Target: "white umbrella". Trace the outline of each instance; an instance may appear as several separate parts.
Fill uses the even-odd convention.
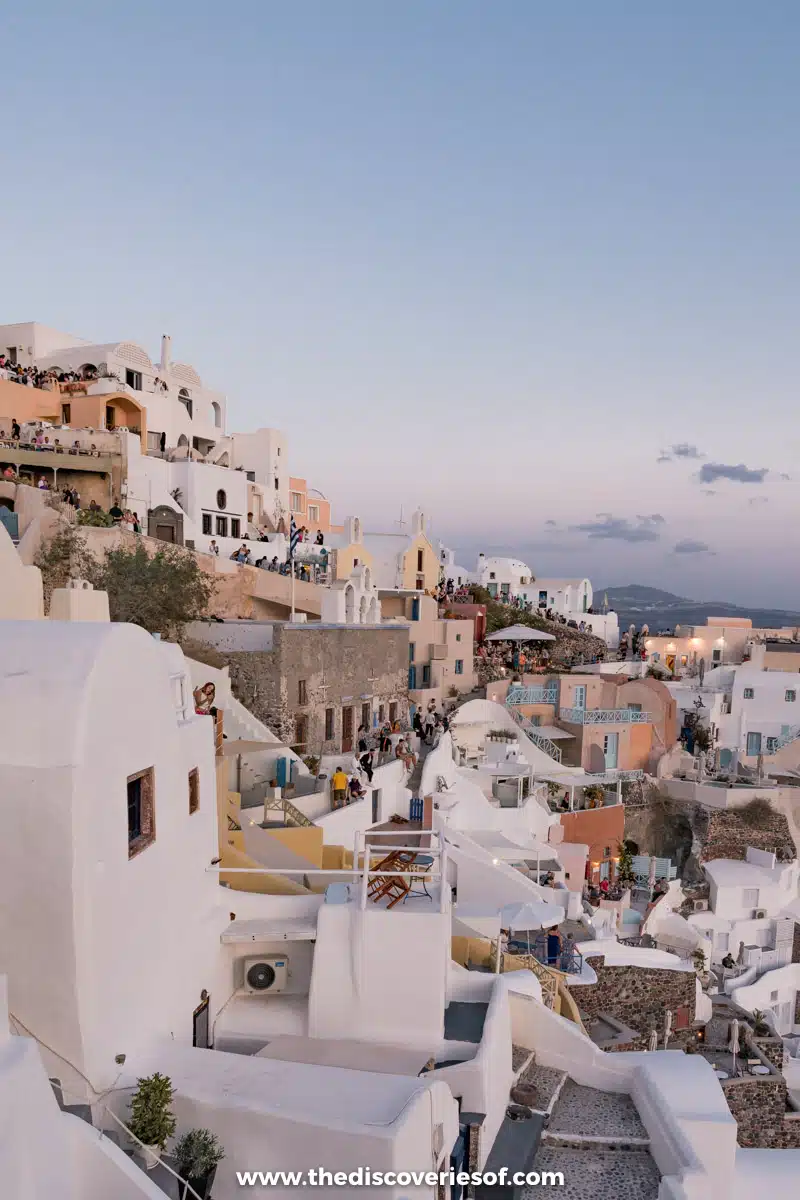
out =
[[[651,1053],[657,1051],[658,1047],[658,1032],[654,1027],[650,1032],[648,1043],[648,1049]]]
[[[670,1035],[672,1031],[673,1015],[671,1011],[667,1010],[665,1014],[664,1029],[664,1049],[667,1049]]]
[[[530,901],[522,903],[510,904],[503,907],[499,912],[501,929],[508,929],[509,931],[548,928],[564,920],[565,912],[560,906],[541,901]],[[501,934],[498,934],[496,964],[496,974],[500,969]],[[528,939],[528,950],[530,953],[530,944]]]
[[[730,1024],[730,1048],[733,1060],[732,1076],[736,1077],[736,1062],[739,1046],[739,1021],[735,1017]]]
[[[554,635],[529,627],[517,624],[497,631],[487,636],[486,641],[541,641],[556,640]]]

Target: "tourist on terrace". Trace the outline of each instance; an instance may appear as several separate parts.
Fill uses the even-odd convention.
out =
[[[338,809],[344,806],[346,800],[348,785],[348,780],[340,765],[338,766],[332,778],[332,784],[333,796],[332,805],[333,809]]]
[[[123,511],[119,506],[119,501],[115,497],[114,503],[110,509],[109,512],[115,524],[118,524],[122,519],[124,515]]]
[[[94,512],[98,512],[102,511],[101,506],[95,501],[97,500],[92,499],[89,505],[89,511]]]
[[[12,440],[20,441],[21,430],[20,426],[16,419],[17,418],[12,418],[11,431],[11,436]]]
[[[39,490],[50,490],[50,486],[48,482],[44,476],[40,476],[37,486]]]
[[[193,695],[195,703],[195,710],[198,715],[216,715],[216,707],[214,707],[215,693],[215,686],[212,682],[208,682],[204,685],[200,686],[194,690]]]
[[[317,545],[324,545],[324,535],[321,530],[317,532],[315,543]]]
[[[358,727],[358,750],[359,754],[365,753],[368,749],[368,730],[367,725],[363,724]]]
[[[348,803],[362,799],[366,794],[366,790],[355,775],[350,778],[348,786]]]
[[[547,931],[546,940],[546,952],[547,964],[553,966],[557,966],[559,961],[562,949],[562,938],[557,926],[553,926]]]
[[[212,539],[209,546],[209,552],[215,556],[219,556],[219,547],[215,539]]]
[[[373,752],[368,750],[360,756],[359,761],[360,768],[364,771],[370,784],[372,783],[374,771],[373,764]]]

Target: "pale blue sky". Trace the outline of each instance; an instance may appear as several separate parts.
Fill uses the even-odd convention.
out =
[[[423,503],[438,531],[465,552],[506,546],[527,557],[537,574],[589,573],[598,583],[643,582],[696,596],[800,607],[796,409],[800,264],[798,235],[800,8],[795,0],[676,0],[671,5],[513,0],[322,0],[67,5],[35,2],[4,22],[0,104],[4,117],[0,322],[35,319],[99,341],[132,337],[157,355],[160,333],[171,332],[175,354],[228,394],[232,426],[279,425],[289,434],[292,469],[331,496],[338,516],[355,510],[376,527]],[[769,470],[762,483],[692,479],[711,464]],[[660,453],[685,442],[705,456],[657,463]]]

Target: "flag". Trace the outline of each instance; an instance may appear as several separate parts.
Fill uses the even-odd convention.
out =
[[[290,559],[294,560],[296,548],[300,540],[300,535],[293,514],[290,519]]]

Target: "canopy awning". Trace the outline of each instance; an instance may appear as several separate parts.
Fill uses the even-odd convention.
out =
[[[551,740],[570,739],[574,739],[575,735],[555,726],[545,725],[531,726],[534,733]]]
[[[545,641],[556,640],[555,636],[531,627],[517,624],[495,632],[487,636],[486,641]]]
[[[305,918],[277,918],[271,919],[261,918],[232,921],[220,934],[221,943],[245,943],[259,941],[307,941],[316,939],[317,933],[315,916]]]
[[[531,835],[516,842],[495,830],[475,830],[469,829],[460,831],[466,837],[471,839],[498,860],[513,862],[525,861],[538,856],[558,861],[558,854],[555,846],[542,842]]]

